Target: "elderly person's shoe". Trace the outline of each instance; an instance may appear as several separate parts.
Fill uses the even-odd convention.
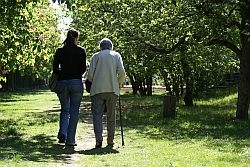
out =
[[[115,143],[114,144],[113,140],[107,140],[108,147],[109,146],[113,146]]]
[[[72,144],[66,143],[64,144],[67,146],[77,146],[77,144],[75,143],[70,143]]]

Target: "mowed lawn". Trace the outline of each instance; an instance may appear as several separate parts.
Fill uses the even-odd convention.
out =
[[[164,90],[154,90],[153,96],[147,97],[141,97],[138,95],[132,95],[130,89],[123,89],[121,95],[121,106],[125,145],[122,147],[119,108],[117,104],[117,126],[114,147],[107,147],[105,139],[103,148],[94,149],[95,141],[93,131],[89,94],[85,92],[81,105],[80,115],[77,133],[77,147],[66,147],[62,144],[58,144],[57,137],[59,122],[60,105],[56,94],[51,92],[46,88],[37,90],[10,92],[0,92],[0,166],[20,167],[75,166],[97,167],[102,166],[107,166],[118,167],[122,166],[131,167],[166,167],[170,166],[189,167],[250,167],[250,121],[242,121],[234,119],[236,110],[237,94],[236,86],[231,88],[212,90],[207,93],[201,93],[199,98],[194,99],[195,106],[191,107],[185,107],[182,98],[176,105],[176,119],[162,118]],[[106,134],[105,119],[104,120],[104,140]]]

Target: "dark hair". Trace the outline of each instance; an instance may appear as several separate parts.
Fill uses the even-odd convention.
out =
[[[74,53],[72,52],[72,48],[75,44],[74,42],[75,38],[78,38],[80,33],[80,32],[74,29],[70,29],[67,34],[67,36],[63,43],[64,44],[64,48],[65,48],[69,51],[69,55],[70,54]]]
[[[67,36],[63,43],[65,46],[68,45],[74,45],[74,39],[79,37],[79,33],[80,35],[79,31],[78,31],[74,29],[70,29],[67,34]]]

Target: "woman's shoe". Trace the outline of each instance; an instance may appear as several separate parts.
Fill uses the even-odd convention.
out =
[[[57,142],[61,143],[65,143],[66,137],[65,139],[65,135],[61,134],[62,135],[58,136],[59,141]]]
[[[95,148],[101,148],[102,146],[102,141],[100,140],[96,140],[96,143]]]
[[[76,143],[70,144],[65,143],[67,144],[64,145],[69,146],[77,146],[77,144]]]

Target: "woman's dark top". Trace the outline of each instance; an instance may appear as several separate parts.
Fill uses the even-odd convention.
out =
[[[57,49],[54,57],[53,70],[56,74],[59,74],[58,77],[58,81],[61,80],[79,79],[83,79],[82,78],[83,73],[86,71],[86,52],[84,48],[80,46],[76,45],[74,45],[71,51],[71,55],[70,53],[65,47],[61,47]]]

